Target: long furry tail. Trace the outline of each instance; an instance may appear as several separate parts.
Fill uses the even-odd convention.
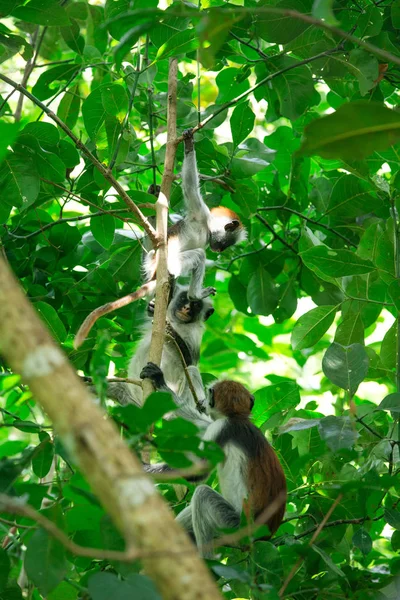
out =
[[[114,301],[105,304],[97,308],[88,315],[79,329],[75,337],[74,344],[74,348],[77,349],[83,344],[93,326],[99,318],[111,312],[127,305],[144,297],[154,291],[156,283],[157,282],[153,280],[144,284],[136,291]]]

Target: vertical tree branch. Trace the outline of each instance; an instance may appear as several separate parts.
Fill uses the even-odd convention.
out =
[[[23,379],[51,419],[67,450],[73,459],[77,463],[125,539],[127,552],[132,552],[132,557],[138,549],[147,556],[143,561],[146,570],[158,586],[161,596],[166,600],[215,600],[221,597],[207,569],[196,553],[194,547],[185,533],[174,520],[173,516],[157,492],[150,478],[142,470],[140,462],[129,450],[121,438],[116,427],[99,406],[95,405],[89,392],[80,380],[62,352],[55,344],[13,276],[4,258],[0,256],[0,321],[2,325],[0,345],[1,353],[15,373],[20,373]],[[153,552],[157,553],[157,557],[147,557]]]
[[[156,205],[156,213],[157,223],[156,230],[159,243],[157,254],[157,280],[155,300],[155,308],[152,333],[152,337],[149,354],[149,360],[160,365],[165,334],[165,324],[169,293],[169,277],[167,263],[167,222],[169,201],[174,174],[174,164],[176,152],[176,112],[177,90],[177,59],[171,58],[169,68],[168,92],[167,133],[167,145],[161,189]],[[143,387],[144,399],[153,390],[150,380],[145,380]]]

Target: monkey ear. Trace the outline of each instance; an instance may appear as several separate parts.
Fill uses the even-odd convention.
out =
[[[225,225],[224,229],[227,231],[233,232],[234,231],[240,226],[240,221],[236,219],[234,219]]]
[[[253,395],[250,395],[250,412],[253,408],[255,399]]]

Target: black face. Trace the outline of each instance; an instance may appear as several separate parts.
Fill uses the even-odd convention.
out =
[[[192,323],[197,321],[201,318],[205,321],[212,315],[215,310],[211,307],[204,311],[204,304],[203,300],[189,301],[188,296],[186,291],[180,292],[174,301],[173,308],[172,308],[175,318],[182,323]]]
[[[238,230],[239,222],[235,220],[234,222],[226,224],[225,227],[220,230],[212,231],[210,235],[210,249],[215,252],[221,253],[227,248],[233,245],[237,242],[238,236]],[[234,229],[230,229],[229,226],[233,224]]]

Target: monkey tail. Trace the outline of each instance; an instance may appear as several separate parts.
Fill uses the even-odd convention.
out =
[[[88,315],[79,329],[74,340],[74,348],[77,349],[83,344],[93,326],[99,318],[111,312],[127,305],[144,297],[155,289],[156,281],[152,280],[143,285],[136,291],[116,300],[107,303],[97,308]]]

